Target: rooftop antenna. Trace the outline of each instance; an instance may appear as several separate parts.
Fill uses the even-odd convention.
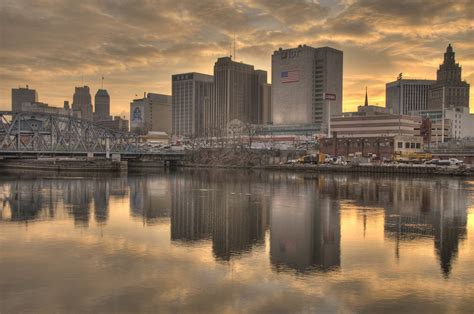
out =
[[[101,82],[101,89],[103,89],[103,84],[104,78],[102,75]]]
[[[233,44],[234,45],[233,52],[234,60],[237,61],[236,56],[236,35],[235,24],[234,26],[234,30],[233,28],[234,33]],[[234,11],[236,9],[235,0],[233,2]]]
[[[236,35],[234,30],[234,37],[233,42],[234,46],[233,51],[234,60],[237,61],[236,56]]]

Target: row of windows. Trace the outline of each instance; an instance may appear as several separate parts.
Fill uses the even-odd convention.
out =
[[[403,145],[404,143],[402,142],[398,142],[398,148],[401,149],[405,146],[405,147],[407,149],[420,149],[421,147],[421,143],[414,143],[406,142],[405,141],[405,145]]]

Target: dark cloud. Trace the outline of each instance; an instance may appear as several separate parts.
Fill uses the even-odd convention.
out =
[[[79,84],[82,76],[91,80],[106,74],[115,112],[127,110],[129,101],[139,91],[170,92],[169,78],[172,73],[190,71],[212,72],[212,67],[217,57],[228,54],[230,45],[235,35],[238,59],[270,71],[270,55],[278,48],[306,44],[315,46],[328,45],[345,51],[345,79],[349,82],[359,77],[374,75],[382,82],[401,72],[423,77],[433,77],[447,43],[452,42],[466,74],[474,72],[474,58],[472,54],[474,33],[474,0],[382,0],[336,1],[244,0],[91,0],[87,1],[65,0],[2,0],[0,6],[0,107],[9,108],[10,88],[28,83],[39,91],[41,100],[57,104],[70,97],[74,86]],[[345,102],[350,106],[359,101],[361,84],[345,84]],[[374,87],[375,92],[383,89]]]

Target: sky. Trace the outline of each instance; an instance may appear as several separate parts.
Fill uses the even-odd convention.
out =
[[[453,45],[457,60],[463,68],[462,78],[473,86],[474,80],[474,0],[234,0],[0,0],[0,110],[9,110],[11,106],[11,88],[28,85],[38,91],[39,101],[62,107],[64,99],[71,101],[75,86],[89,85],[92,97],[101,86],[101,77],[111,97],[111,114],[129,116],[129,102],[146,92],[171,94],[171,75],[191,71],[212,74],[214,63],[218,57],[229,55],[230,45],[235,36],[236,44],[236,59],[268,71],[271,78],[271,54],[279,48],[291,48],[303,44],[315,47],[328,46],[344,51],[344,81],[343,110],[350,111],[363,104],[367,85],[370,104],[383,106],[385,102],[385,83],[395,80],[400,72],[404,77],[434,79],[448,42]],[[469,97],[474,100],[474,87]]]

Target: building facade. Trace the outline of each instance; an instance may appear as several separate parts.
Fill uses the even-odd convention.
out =
[[[324,93],[336,94],[336,100],[330,103],[332,116],[342,114],[343,78],[343,52],[329,47],[315,48],[304,45],[299,47],[290,49],[280,49],[274,52],[272,56],[272,119],[274,124],[321,124],[326,125],[328,121],[328,102],[324,100]]]
[[[24,102],[18,107],[17,105],[17,110],[14,112],[33,112],[51,114],[61,115],[68,116],[73,116],[73,112],[73,111],[67,108],[63,108],[50,106],[48,104],[39,102]],[[74,115],[76,117],[80,118],[80,115]]]
[[[429,96],[430,90],[430,86],[437,81],[432,80],[412,79],[403,79],[401,78],[396,81],[392,82],[386,84],[386,108],[389,113],[406,115],[411,111],[426,110],[428,107]]]
[[[97,121],[103,121],[112,120],[112,117],[110,115],[110,97],[106,89],[99,89],[95,95],[95,99],[94,106],[95,104],[94,120]]]
[[[84,86],[82,87],[75,87],[75,92],[73,96],[73,100],[72,107],[73,111],[80,112],[81,118],[86,120],[93,121],[93,110],[91,97],[90,90],[88,86]]]
[[[374,115],[340,116],[331,118],[331,130],[333,135],[339,138],[344,137],[376,137],[400,135],[407,135],[412,136],[419,135],[419,129],[421,122],[421,118],[410,116],[386,114],[376,114]]]
[[[470,114],[468,108],[464,107],[454,108],[456,107],[445,108],[444,113],[445,125],[448,126],[445,131],[449,131],[447,136],[451,139],[457,139],[474,138],[474,114]],[[427,117],[434,123],[441,125],[443,118],[443,110],[426,110],[424,111],[412,112],[411,114],[415,116]]]
[[[21,108],[22,103],[34,103],[38,102],[38,93],[33,89],[29,89],[29,87],[27,84],[26,88],[12,88],[12,95],[11,93],[12,101],[12,110],[13,112],[17,112],[22,111]]]
[[[254,70],[254,66],[234,61],[229,57],[223,57],[218,59],[214,66],[214,101],[210,102],[210,107],[206,110],[205,123],[206,133],[219,136],[226,133],[227,123],[236,119],[244,123],[257,124],[262,124],[263,109],[265,106],[261,101],[270,99],[263,97],[264,86],[267,84],[267,72],[259,70]]]
[[[151,93],[147,93],[143,98],[133,100],[130,105],[130,127],[131,131],[140,134],[145,134],[151,131],[160,131],[165,132],[170,135],[172,130],[171,124],[172,118],[172,97],[169,95]]]
[[[469,108],[469,98],[470,86],[467,82],[462,80],[462,68],[455,60],[455,53],[450,43],[444,55],[444,60],[437,71],[437,79],[431,87],[429,94],[429,110],[438,110],[451,107],[458,108]]]
[[[97,125],[110,129],[117,131],[124,132],[128,132],[129,130],[129,121],[119,116],[114,116],[113,119],[108,120],[104,120],[96,121]]]
[[[392,160],[395,154],[399,154],[403,155],[409,153],[422,152],[424,147],[423,144],[423,140],[420,136],[398,135],[393,136],[367,137],[333,138],[324,138],[320,140],[320,152],[334,156],[342,156],[347,157],[360,155],[364,157],[375,156],[382,158],[380,159]]]
[[[214,98],[213,95],[213,88],[214,80],[213,76],[199,73],[185,73],[181,74],[172,75],[172,134],[175,135],[191,137],[202,137],[207,133],[205,127],[205,114]]]

